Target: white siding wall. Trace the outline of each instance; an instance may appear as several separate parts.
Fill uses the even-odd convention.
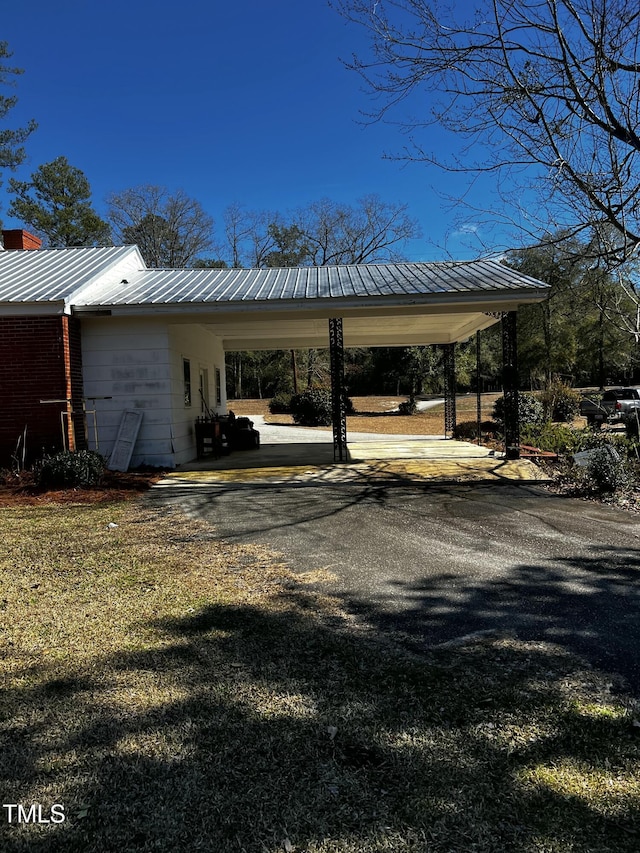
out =
[[[107,458],[111,452],[123,411],[133,409],[143,411],[143,419],[131,462],[131,467],[142,465],[170,467],[192,460],[196,455],[193,421],[200,413],[198,386],[199,367],[208,368],[210,407],[215,407],[215,368],[219,367],[224,384],[224,355],[220,341],[200,325],[171,326],[164,318],[82,318],[82,343],[84,390],[88,409],[96,408],[98,431],[98,449]],[[182,357],[190,358],[192,373],[192,408],[186,409],[184,404]],[[93,415],[87,417],[90,447],[95,448]],[[223,385],[222,405],[218,409],[220,413],[227,411]]]
[[[196,458],[195,432],[194,421],[202,412],[199,390],[199,375],[201,369],[206,369],[208,376],[208,390],[209,408],[219,414],[226,412],[226,403],[224,361],[224,353],[221,341],[203,326],[177,324],[169,327],[169,345],[171,358],[173,438],[176,464],[182,464]],[[191,406],[186,408],[184,400],[184,358],[190,361],[191,382]],[[216,407],[216,368],[220,369],[222,386],[221,404]]]

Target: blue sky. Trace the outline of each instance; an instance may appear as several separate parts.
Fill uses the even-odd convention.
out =
[[[360,112],[372,107],[357,76],[339,61],[367,48],[366,34],[346,22],[323,0],[135,0],[98,3],[94,0],[33,0],[28,4],[5,4],[0,35],[14,53],[11,63],[24,69],[15,89],[20,102],[8,118],[9,127],[34,117],[40,127],[27,142],[28,159],[15,176],[25,181],[38,166],[62,155],[85,173],[91,184],[95,208],[104,215],[106,194],[142,184],[159,184],[195,197],[221,228],[223,208],[236,201],[251,209],[288,210],[323,197],[350,204],[367,193],[378,193],[385,201],[406,203],[422,227],[423,237],[406,248],[409,260],[467,259],[481,254],[481,248],[467,245],[476,225],[471,219],[463,229],[437,192],[462,193],[465,182],[424,164],[403,164],[383,159],[383,152],[399,152],[405,140],[397,127],[379,123],[362,126]],[[0,197],[4,228],[21,225],[9,217],[6,179]],[[437,152],[452,144],[444,133],[433,131],[428,145]]]

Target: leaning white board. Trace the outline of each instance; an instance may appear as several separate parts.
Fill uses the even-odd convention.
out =
[[[127,410],[123,412],[114,446],[107,467],[111,470],[125,472],[128,470],[135,444],[142,420],[142,412],[135,410]]]

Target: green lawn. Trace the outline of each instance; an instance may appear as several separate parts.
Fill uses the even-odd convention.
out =
[[[609,681],[555,647],[506,639],[439,649],[417,659],[388,638],[377,637],[343,613],[335,602],[310,590],[311,577],[295,576],[264,548],[220,544],[210,529],[175,512],[158,514],[140,502],[86,506],[54,505],[0,508],[0,627],[2,632],[1,785],[3,804],[41,804],[45,816],[55,802],[64,806],[65,822],[45,824],[8,823],[6,808],[0,816],[0,850],[50,853],[282,851],[333,853],[392,851],[431,853],[586,851],[620,853],[640,850],[640,714],[631,702],[612,694]]]

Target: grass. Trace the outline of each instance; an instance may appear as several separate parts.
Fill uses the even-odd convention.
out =
[[[392,410],[408,398],[401,396],[370,396],[351,398],[357,414],[347,417],[347,432],[371,432],[385,434],[428,435],[444,435],[444,404],[439,404],[429,409],[410,416],[401,416]],[[228,406],[238,415],[263,415],[268,423],[292,424],[294,419],[289,415],[270,415],[269,410],[269,399],[230,400]],[[456,402],[457,422],[476,420],[476,394],[457,395]],[[497,393],[481,394],[482,420],[491,419],[493,404],[501,394]]]
[[[0,507],[3,534],[0,550],[3,697],[0,712],[2,803],[64,805],[65,823],[40,825],[0,822],[0,848],[6,852],[91,853],[138,851],[217,851],[343,853],[390,851],[430,853],[587,851],[619,853],[640,848],[640,727],[636,705],[613,691],[610,681],[556,647],[506,638],[447,645],[417,658],[348,617],[333,600],[312,590],[309,577],[295,575],[265,548],[220,543],[205,524],[141,502]]]

